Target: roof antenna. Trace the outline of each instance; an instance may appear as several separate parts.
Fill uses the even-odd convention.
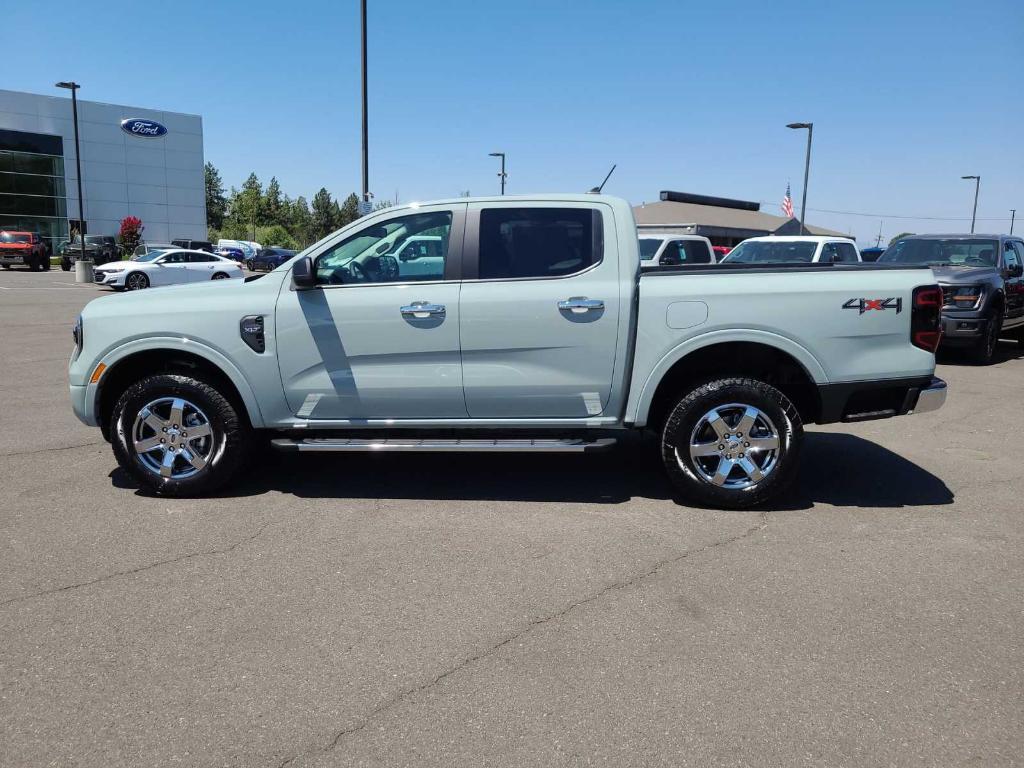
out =
[[[612,174],[618,165],[614,163],[611,169],[606,176],[602,182],[600,186],[592,188],[590,191],[591,194],[601,194],[603,188]]]

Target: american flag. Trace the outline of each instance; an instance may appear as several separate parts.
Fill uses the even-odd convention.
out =
[[[790,189],[790,185],[788,183],[786,191],[782,204],[782,210],[785,215],[790,218],[794,218],[794,212]]]

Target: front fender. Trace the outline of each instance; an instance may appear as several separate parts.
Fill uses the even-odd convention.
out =
[[[636,395],[631,392],[626,414],[626,422],[641,427],[645,425],[655,393],[664,376],[683,358],[699,350],[713,345],[732,342],[750,342],[772,347],[788,354],[800,363],[813,381],[817,384],[828,383],[828,378],[822,366],[810,351],[796,342],[784,336],[766,331],[751,329],[723,329],[704,333],[686,340],[668,351],[656,364],[646,378]]]
[[[119,362],[136,353],[157,350],[169,350],[185,352],[202,358],[218,368],[232,383],[238,391],[253,427],[260,428],[264,426],[264,422],[258,401],[249,383],[238,368],[229,358],[206,344],[187,338],[171,336],[155,336],[135,339],[108,350],[94,365],[93,370],[101,363],[107,366],[107,371],[113,369]],[[99,391],[106,377],[101,377],[98,383],[88,383],[84,400],[85,412],[79,417],[87,423],[97,424]]]

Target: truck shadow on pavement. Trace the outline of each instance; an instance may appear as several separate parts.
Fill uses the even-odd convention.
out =
[[[692,506],[686,499],[676,496],[661,467],[656,441],[632,438],[606,454],[588,456],[436,454],[314,454],[301,456],[268,452],[253,461],[240,480],[221,494],[222,498],[251,497],[277,490],[300,498],[409,499],[552,502],[618,504],[637,498],[671,500],[685,506]],[[851,434],[808,432],[803,452],[799,477],[792,490],[763,509],[780,511],[812,508],[816,504],[875,508],[952,504],[954,495],[941,479],[910,461],[878,445]],[[119,469],[110,474],[115,486],[138,488],[127,474]]]

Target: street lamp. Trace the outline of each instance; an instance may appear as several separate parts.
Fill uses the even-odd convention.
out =
[[[802,199],[800,222],[800,235],[806,234],[805,216],[806,210],[807,191],[813,131],[813,123],[809,122],[788,123],[786,127],[792,129],[808,129],[805,165],[805,169]]]
[[[488,155],[494,157],[501,157],[501,169],[498,175],[499,175],[501,183],[501,195],[505,195],[505,184],[507,175],[505,171],[505,152],[493,152]]]
[[[963,180],[970,180],[972,179],[976,181],[976,186],[974,202],[974,206],[972,214],[971,233],[972,235],[975,230],[975,224],[979,189],[980,185],[980,176],[976,175],[966,175],[961,177]]]
[[[77,188],[78,192],[80,251],[80,260],[85,261],[85,242],[82,183],[81,162],[76,92],[80,85],[74,82],[61,81],[55,84],[56,87],[71,90],[76,157]]]

